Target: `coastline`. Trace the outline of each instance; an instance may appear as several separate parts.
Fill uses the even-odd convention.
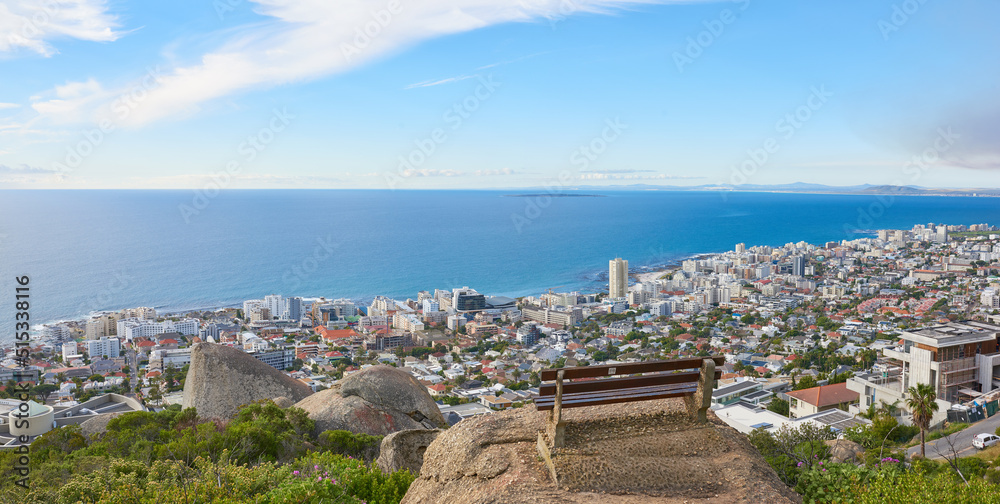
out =
[[[721,252],[708,253],[704,252],[685,255],[677,259],[648,265],[640,266],[636,269],[644,269],[651,268],[651,270],[630,273],[629,276],[633,278],[638,282],[646,282],[657,279],[680,268],[684,260],[701,259],[720,255]],[[184,307],[174,307],[152,306],[160,316],[177,316],[195,312],[211,312],[242,307],[241,302],[232,302],[211,305]],[[64,318],[44,322],[36,324],[31,328],[32,334],[32,341],[44,341],[41,335],[42,327],[63,324],[75,324],[82,327],[90,317],[106,313],[113,313],[119,311],[114,309],[96,310],[83,316]],[[606,284],[607,271],[603,269],[596,272],[599,280],[591,283],[599,284]],[[338,299],[336,295],[331,296],[300,296],[304,301],[313,302],[323,297],[327,299]],[[347,298],[353,301],[363,303],[372,300],[378,294],[371,294],[365,297],[353,298]],[[538,293],[533,295],[539,295],[546,291],[542,288],[537,288]],[[495,295],[502,296],[506,293],[487,293],[487,295]],[[0,341],[0,346],[7,345],[8,341]],[[581,274],[592,274],[595,270],[590,270]],[[603,291],[608,290],[605,285]],[[529,288],[523,291],[533,290]]]

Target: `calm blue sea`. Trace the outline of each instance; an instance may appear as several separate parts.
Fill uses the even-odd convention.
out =
[[[192,191],[0,191],[0,300],[0,339],[9,340],[13,330],[14,276],[31,276],[31,317],[34,324],[72,318],[96,311],[149,305],[165,311],[231,305],[271,293],[309,297],[346,297],[364,300],[380,294],[415,298],[419,290],[470,286],[491,294],[516,295],[537,294],[548,288],[593,290],[601,288],[609,259],[621,255],[634,266],[666,264],[693,254],[728,250],[736,243],[779,245],[792,241],[823,242],[863,236],[857,229],[908,228],[917,223],[1000,223],[1000,201],[990,198],[842,196],[798,194],[680,192],[603,192],[597,197],[529,198],[507,196],[512,191],[223,191],[185,219],[180,205],[195,208]]]

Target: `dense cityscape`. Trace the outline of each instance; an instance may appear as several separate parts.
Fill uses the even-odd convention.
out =
[[[367,307],[346,299],[309,299],[271,295],[243,302],[242,307],[180,314],[160,314],[148,306],[103,313],[86,320],[43,326],[31,350],[32,391],[42,402],[63,411],[110,392],[133,397],[152,410],[183,403],[184,380],[194,343],[211,342],[238,348],[317,391],[354,372],[379,363],[404,368],[423,384],[452,424],[464,418],[528,404],[538,394],[539,372],[544,368],[714,355],[727,357],[712,405],[732,425],[743,432],[766,422],[774,429],[804,417],[841,428],[866,420],[854,418],[874,406],[904,400],[904,379],[930,381],[930,375],[920,379],[919,355],[909,345],[930,328],[978,336],[976,350],[939,359],[963,364],[937,381],[937,397],[944,402],[937,415],[943,419],[952,404],[967,403],[997,388],[996,335],[1000,330],[1000,293],[996,261],[1000,255],[1000,234],[993,225],[918,225],[909,230],[879,230],[875,236],[822,244],[790,243],[780,247],[736,245],[732,251],[690,258],[670,270],[629,275],[628,260],[610,260],[608,293],[548,292],[518,299],[484,295],[469,287],[420,291],[414,299],[399,300],[377,295]],[[0,379],[10,385],[17,364],[9,347]],[[817,386],[815,395],[791,391],[802,382]],[[838,408],[850,414],[829,414]]]

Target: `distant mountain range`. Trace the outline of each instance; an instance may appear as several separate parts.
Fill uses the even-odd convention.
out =
[[[735,185],[725,184],[711,184],[695,186],[678,186],[635,184],[610,187],[606,186],[576,186],[577,190],[599,191],[612,189],[616,190],[701,191],[764,192],[799,193],[878,195],[948,196],[977,196],[1000,197],[1000,188],[929,188],[917,186],[879,185],[866,184],[849,186],[831,186],[819,184],[797,182],[795,183],[770,185],[748,184]]]

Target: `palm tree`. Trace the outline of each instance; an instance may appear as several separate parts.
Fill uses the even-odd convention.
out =
[[[921,430],[921,457],[925,457],[925,431],[929,429],[929,425],[934,413],[940,408],[936,402],[936,394],[933,386],[929,384],[917,384],[916,387],[910,387],[907,391],[908,398],[906,402],[907,406],[911,413],[913,421]]]

